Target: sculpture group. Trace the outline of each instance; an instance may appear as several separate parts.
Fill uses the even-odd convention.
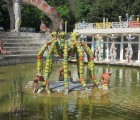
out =
[[[69,65],[69,57],[74,56],[76,56],[78,72],[79,78],[81,83],[83,87],[83,89],[88,89],[86,85],[85,79],[84,76],[84,53],[86,53],[88,57],[88,64],[87,66],[90,71],[90,77],[97,86],[99,84],[97,80],[95,79],[94,70],[94,57],[92,51],[87,45],[87,44],[79,39],[79,34],[74,32],[74,33],[71,34],[71,41],[65,40],[65,33],[63,32],[62,31],[59,35],[60,39],[57,38],[58,35],[57,32],[52,32],[51,35],[52,35],[52,39],[46,42],[46,43],[41,49],[38,53],[37,66],[37,77],[40,81],[43,77],[45,84],[47,93],[50,93],[49,86],[49,77],[51,73],[52,63],[52,58],[53,54],[57,55],[63,58],[63,67],[62,65],[63,71],[63,77],[65,84],[65,93],[68,93],[69,72],[68,63]],[[43,53],[48,49],[46,61],[45,70],[45,76],[43,76]],[[36,90],[36,87],[35,88]]]
[[[111,62],[115,62],[117,55],[117,51],[116,53],[117,49],[115,45],[115,41],[117,38],[118,37],[114,35],[116,34],[112,34],[109,36],[111,41],[111,46],[109,50],[109,57]],[[95,57],[96,61],[100,61],[102,59],[101,54],[102,47],[103,41],[102,43],[103,39],[98,33],[95,37],[96,38],[96,42],[94,43],[96,43],[95,50]],[[131,43],[132,40],[136,38],[134,37],[132,37],[130,33],[127,38],[126,36],[127,40],[128,38],[128,47],[124,49],[126,50],[125,54],[125,58],[127,62],[131,62],[133,55],[133,51]]]

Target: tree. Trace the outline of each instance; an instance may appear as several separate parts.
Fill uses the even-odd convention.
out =
[[[7,30],[8,28],[9,30],[10,24],[6,24],[10,22],[9,20],[9,16],[6,2],[2,1],[0,1],[1,6],[0,9],[0,27],[5,27],[3,28]]]
[[[40,31],[40,27],[41,19],[45,17],[45,14],[41,11],[35,7],[31,6],[23,5],[22,8],[22,19],[21,26],[24,27],[31,27],[36,28],[36,31]]]

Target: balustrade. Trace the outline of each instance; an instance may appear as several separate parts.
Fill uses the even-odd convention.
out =
[[[128,22],[112,22],[112,28],[128,28]]]
[[[108,22],[94,23],[87,23],[84,25],[81,23],[76,23],[75,25],[75,29],[79,30],[82,29],[101,29],[116,28],[140,28],[140,21],[126,21],[124,22]]]
[[[22,27],[20,27],[20,31],[23,32],[35,32],[35,28]]]
[[[128,24],[129,28],[140,28],[140,22],[138,21],[130,21]]]

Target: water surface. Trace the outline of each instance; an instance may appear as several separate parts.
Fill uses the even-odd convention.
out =
[[[99,78],[103,72],[107,71],[108,69],[112,71],[111,81],[110,88],[108,92],[104,91],[101,89],[94,88],[92,94],[84,91],[78,91],[72,92],[68,95],[64,95],[63,93],[54,93],[50,96],[30,93],[27,93],[26,104],[26,108],[27,112],[24,112],[20,115],[16,114],[12,115],[7,114],[8,103],[8,95],[11,91],[10,92],[10,87],[12,84],[12,80],[14,76],[21,72],[25,74],[25,82],[33,79],[36,73],[36,69],[35,64],[31,63],[32,64],[23,64],[12,66],[8,66],[0,67],[0,120],[28,120],[139,120],[140,116],[140,93],[139,95],[140,89],[140,69],[136,68],[113,66],[108,67],[108,66],[95,65],[95,71],[96,77]],[[51,77],[50,75],[50,80],[58,80],[58,71],[62,64],[53,64],[53,69]],[[71,69],[73,78],[75,80],[79,80],[76,71],[76,65],[70,63],[69,68]],[[87,72],[85,66],[85,77],[87,77]]]

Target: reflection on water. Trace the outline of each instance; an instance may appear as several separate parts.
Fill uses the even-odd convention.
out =
[[[5,80],[2,82],[0,82],[0,120],[6,119],[15,120],[43,120],[139,120],[140,112],[140,93],[139,95],[140,87],[140,72],[139,68],[120,67],[108,66],[95,66],[95,73],[97,78],[100,78],[101,74],[106,71],[112,71],[112,74],[110,83],[110,87],[109,91],[104,91],[101,89],[94,88],[92,94],[84,91],[76,91],[72,92],[68,95],[64,95],[63,93],[54,93],[49,96],[37,94],[27,93],[27,112],[25,112],[20,115],[12,115],[10,116],[6,114],[6,110],[8,107],[8,102],[7,98],[9,91],[10,93],[9,86],[11,83],[11,79],[18,71],[22,71],[26,73],[26,80],[28,81],[33,79],[36,72],[35,65],[33,64],[26,64],[24,65],[10,66],[4,67],[0,67],[0,80]],[[62,64],[54,64],[52,74],[50,77],[50,80],[58,80],[58,71]],[[78,80],[77,70],[76,65],[72,64],[68,66],[71,70],[73,79]],[[88,72],[85,66],[85,77],[88,77]]]

